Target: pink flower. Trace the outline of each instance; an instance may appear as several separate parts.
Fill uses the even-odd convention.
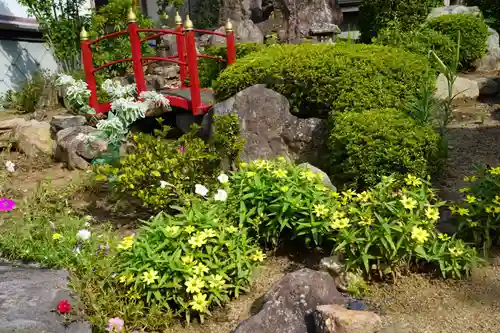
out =
[[[11,200],[4,198],[0,198],[0,211],[9,211],[13,210],[16,205],[16,203],[12,200]]]
[[[124,321],[121,319],[117,317],[116,317],[108,320],[108,326],[106,330],[109,332],[116,333],[122,332],[123,331]]]
[[[57,309],[59,313],[69,313],[71,310],[71,306],[68,300],[63,300],[58,303]]]
[[[183,153],[185,148],[183,147],[185,146],[180,146],[179,151],[181,153]]]

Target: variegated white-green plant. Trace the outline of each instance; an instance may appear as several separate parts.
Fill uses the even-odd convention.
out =
[[[107,114],[107,119],[102,119],[98,121],[96,126],[100,131],[100,136],[108,142],[108,147],[110,151],[117,151],[128,133],[129,126],[137,120],[145,117],[147,110],[160,107],[170,108],[168,99],[163,95],[153,91],[143,92],[137,97],[136,85],[132,84],[123,86],[120,82],[109,79],[103,82],[102,88],[109,94],[111,101],[111,109]],[[75,79],[68,75],[60,75],[55,83],[66,88],[66,95],[69,102],[74,108],[85,114],[96,114],[96,111],[88,105],[88,99],[90,96],[90,91],[84,81]]]

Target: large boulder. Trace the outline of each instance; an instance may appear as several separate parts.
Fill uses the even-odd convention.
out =
[[[268,159],[280,156],[284,156],[293,161],[307,161],[314,165],[321,165],[321,158],[324,154],[327,124],[326,120],[315,118],[301,119],[290,113],[288,100],[282,95],[261,85],[255,85],[243,90],[227,100],[214,105],[210,112],[205,115],[201,126],[208,131],[207,135],[211,136],[213,117],[230,114],[237,114],[239,119],[241,136],[245,139],[245,145],[241,156],[242,160],[251,161],[259,158]]]
[[[474,64],[476,71],[481,72],[487,72],[500,70],[500,38],[498,32],[491,28],[487,28],[490,34],[487,41],[488,47],[487,45],[487,50],[486,54],[482,58],[477,60]]]
[[[258,313],[246,320],[242,322],[234,329],[233,333],[301,333],[314,332],[314,321],[312,315],[313,311],[320,305],[335,304],[344,304],[345,300],[343,296],[337,291],[333,278],[326,272],[321,272],[308,269],[302,269],[288,274],[287,274],[268,291],[263,298],[263,305]]]
[[[478,82],[477,81],[462,77],[457,77],[454,83],[452,91],[453,96],[457,99],[461,99],[474,100],[479,97],[480,93]],[[447,98],[449,94],[448,91],[448,82],[446,78],[443,74],[439,74],[436,82],[436,86],[435,97],[441,100],[443,100]]]
[[[17,150],[21,151],[29,157],[42,156],[40,155],[50,156],[52,153],[53,145],[53,141],[51,137],[50,126],[49,122],[42,122],[35,120],[26,120],[22,118],[15,118],[0,122],[0,148],[4,148],[9,144],[13,144]]]
[[[338,305],[320,305],[316,310],[313,315],[316,329],[315,333],[375,333],[381,324],[381,320],[379,316],[373,312],[350,310]]]
[[[429,19],[435,18],[443,15],[458,14],[462,14],[481,15],[481,13],[480,9],[476,6],[451,5],[453,6],[451,6],[437,7],[432,9],[427,18],[428,19]]]
[[[77,126],[64,129],[60,131],[56,134],[56,146],[54,154],[57,161],[64,162],[67,164],[68,169],[87,169],[90,165],[90,161],[100,156],[108,150],[108,145],[106,141],[101,139],[96,139],[100,133],[96,128],[88,126]]]
[[[74,305],[67,284],[68,272],[60,270],[51,270],[32,268],[17,268],[4,264],[0,264],[0,318],[0,333],[10,333],[14,332],[33,333],[92,333],[90,325],[84,322],[74,322],[66,327],[62,324],[63,318],[55,312],[58,302],[65,299]]]
[[[287,40],[291,41],[309,36],[310,29],[314,25],[323,25],[334,24],[338,26],[342,23],[343,19],[342,10],[338,8],[336,0],[276,0],[277,6],[283,14],[287,29]]]
[[[58,132],[61,130],[72,127],[82,126],[86,124],[87,120],[85,116],[69,114],[64,114],[66,115],[54,115],[50,122],[52,133],[56,134]]]
[[[246,42],[263,43],[264,39],[264,36],[259,27],[253,23],[253,21],[249,20],[237,21],[233,22],[233,28],[235,36],[237,42]],[[206,35],[206,44],[211,45],[226,45],[226,38],[224,37],[213,35]],[[225,33],[225,29],[223,26],[214,31],[220,33]]]

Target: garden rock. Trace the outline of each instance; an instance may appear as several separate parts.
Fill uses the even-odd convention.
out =
[[[12,137],[12,133],[15,128],[27,125],[28,121],[23,118],[12,118],[14,119],[9,119],[2,121],[0,121],[0,149],[2,149],[7,148],[10,144],[14,142]]]
[[[277,0],[276,2],[281,11],[284,15],[285,25],[287,28],[287,37],[288,41],[304,38],[309,35],[310,28],[314,25],[334,24],[339,25],[342,23],[343,19],[342,11],[337,5],[337,1],[333,0]]]
[[[345,299],[336,289],[335,284],[332,278],[328,273],[307,269],[300,270],[287,274],[269,290],[263,298],[263,305],[258,313],[238,325],[232,333],[303,333],[314,332],[314,322],[312,317],[312,313],[319,305],[334,304],[344,304]]]
[[[500,70],[500,38],[498,32],[491,28],[487,28],[490,34],[487,41],[488,47],[487,45],[487,50],[486,54],[482,58],[477,60],[474,64],[476,71],[481,72],[486,72]]]
[[[359,311],[346,309],[344,306],[336,305],[322,305],[317,307],[316,311],[313,313],[314,321],[316,329],[316,333],[375,333],[381,324],[381,319],[377,314],[367,311]]]
[[[249,20],[238,21],[232,22],[235,36],[237,42],[245,42],[264,43],[264,36],[258,26],[248,19]],[[211,35],[208,39],[208,45],[226,45],[226,38],[221,36]],[[225,27],[220,27],[216,32],[225,34]]]
[[[0,148],[5,148],[10,144],[29,157],[33,157],[41,155],[52,155],[53,140],[51,139],[50,128],[50,124],[46,122],[42,122],[35,120],[26,120],[22,118],[15,118],[0,122]]]
[[[323,184],[327,187],[333,190],[333,191],[337,191],[336,187],[333,185],[329,177],[325,172],[318,168],[308,163],[303,163],[299,165],[310,170],[314,173],[316,174],[320,174],[323,178]]]
[[[59,115],[53,116],[53,117],[50,122],[52,133],[56,133],[63,129],[85,125],[87,121],[85,117],[85,116],[78,115],[74,115],[68,114],[70,115]]]
[[[9,265],[1,264],[0,269],[0,320],[0,333],[11,333],[15,332],[32,333],[91,333],[91,328],[89,324],[84,322],[77,322],[70,324],[67,328],[61,323],[63,318],[54,311],[57,307],[58,302],[65,299],[72,303],[67,284],[68,275],[67,271],[29,268],[16,268]]]
[[[202,126],[208,136],[212,134],[212,124],[213,116],[218,116],[236,113],[239,119],[241,136],[246,140],[241,157],[243,161],[251,161],[259,158],[266,159],[282,156],[294,161],[306,161],[318,166],[324,149],[326,133],[326,120],[314,118],[302,119],[290,114],[288,100],[282,95],[261,85],[255,85],[243,90],[227,100],[216,104],[209,113],[204,116]]]
[[[476,99],[480,96],[479,86],[477,82],[473,80],[467,78],[461,77],[457,77],[453,87],[452,92],[456,99]],[[447,99],[448,95],[448,83],[446,78],[443,74],[439,74],[436,83],[436,88],[435,97],[441,100]]]
[[[476,6],[475,6],[474,6],[452,5],[454,6],[449,6],[433,8],[427,18],[428,20],[434,18],[444,15],[455,14],[462,14],[481,15],[481,13],[480,9]]]
[[[56,136],[56,146],[54,155],[56,160],[67,163],[67,167],[71,170],[76,169],[86,169],[90,166],[89,162],[93,159],[99,157],[99,155],[107,151],[107,141],[100,139],[94,139],[90,140],[92,136],[96,136],[99,132],[97,129],[89,126],[78,126],[64,129],[58,132]]]

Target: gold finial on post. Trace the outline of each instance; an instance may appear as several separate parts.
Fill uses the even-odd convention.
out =
[[[189,15],[186,15],[186,19],[184,25],[184,29],[187,30],[193,30],[193,23],[190,19]]]
[[[233,31],[233,27],[231,22],[229,18],[228,18],[227,22],[225,26],[225,29],[226,33],[231,32]]]
[[[80,40],[85,41],[83,40],[88,40],[89,36],[87,30],[86,32],[85,27],[82,27],[80,34]]]
[[[175,20],[175,24],[178,25],[182,25],[182,19],[178,11],[176,11],[176,14],[174,20]]]
[[[131,23],[136,22],[136,18],[137,18],[132,7],[129,8],[128,16],[127,19],[128,17],[128,22]]]

